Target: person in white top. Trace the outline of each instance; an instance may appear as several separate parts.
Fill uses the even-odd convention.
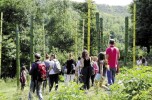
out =
[[[77,62],[75,72],[76,70],[75,74],[77,77],[77,82],[81,81],[80,80],[79,77],[80,79],[79,75],[80,77],[81,67],[80,69],[81,63],[81,57],[78,57],[78,61]]]
[[[55,73],[55,72],[53,68],[55,64],[56,63],[60,64],[58,60],[56,59],[56,55],[52,54],[50,58],[51,61],[50,62],[49,75],[49,82],[50,80],[49,85],[49,91],[51,91],[53,87],[54,82],[55,84],[55,90],[59,89],[58,88],[59,74],[60,73]]]
[[[137,65],[139,66],[142,65],[142,57],[141,55],[137,61]]]

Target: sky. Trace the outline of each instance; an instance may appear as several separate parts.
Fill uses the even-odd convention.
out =
[[[103,4],[112,5],[116,5],[125,6],[131,3],[133,0],[92,0],[95,1],[96,4]],[[84,2],[86,0],[71,0],[71,1]]]

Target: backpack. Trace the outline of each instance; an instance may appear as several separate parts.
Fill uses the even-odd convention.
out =
[[[37,63],[37,79],[40,81],[45,81],[47,77],[47,73],[45,64],[43,63]]]
[[[90,66],[91,76],[94,75],[95,75],[95,70],[93,66],[92,65]]]
[[[54,64],[53,69],[56,75],[57,74],[61,72],[61,67],[59,61],[54,61]]]
[[[71,70],[70,74],[76,73],[75,72],[75,64],[72,64],[71,66]]]
[[[20,76],[20,80],[21,84],[25,84],[25,78],[23,74],[23,71],[22,71]]]

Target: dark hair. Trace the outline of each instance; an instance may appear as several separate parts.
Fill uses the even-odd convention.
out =
[[[113,45],[115,42],[115,40],[114,39],[110,39],[109,44]]]
[[[24,67],[23,65],[21,69],[22,71],[26,69],[25,65]]]
[[[78,57],[78,60],[81,60],[81,57]]]
[[[51,58],[52,56],[55,60],[56,56],[55,54],[51,54]]]
[[[87,49],[86,51],[85,49],[82,53],[82,58],[85,59],[86,55],[86,53],[88,53]]]
[[[49,54],[46,54],[46,59],[49,59]]]
[[[41,57],[42,56],[38,53],[36,53],[35,56],[36,59],[40,59]]]
[[[140,56],[139,59],[142,59],[144,57]]]
[[[142,62],[143,64],[147,61],[146,60],[145,58],[142,58]]]

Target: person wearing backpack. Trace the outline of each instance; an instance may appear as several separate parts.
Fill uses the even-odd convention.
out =
[[[29,72],[29,73],[31,76],[30,90],[28,100],[32,100],[32,93],[36,92],[34,91],[36,90],[37,95],[39,99],[39,100],[43,100],[42,91],[42,83],[45,79],[46,81],[46,67],[44,63],[45,62],[40,61],[41,55],[38,53],[36,53],[35,56],[35,62],[32,63],[32,66]]]
[[[47,59],[44,61],[46,67],[47,75],[47,79],[46,81],[43,82],[43,91],[46,87],[47,85],[47,81],[48,79],[49,81],[49,68],[51,64],[49,53],[48,55],[47,53],[45,58]]]
[[[118,60],[120,57],[119,49],[116,47],[115,48],[115,43],[114,39],[110,39],[110,43],[109,41],[110,46],[106,49],[106,56],[107,70],[108,83],[109,85],[114,84],[115,80],[115,76],[118,64]]]
[[[60,63],[57,59],[55,54],[52,54],[50,58],[51,62],[50,61],[49,74],[49,82],[50,80],[49,85],[49,91],[51,91],[53,87],[53,86],[55,82],[55,90],[59,89],[58,88],[59,74],[61,72],[61,68]]]
[[[73,56],[70,52],[69,56],[69,60],[67,60],[66,65],[67,72],[66,79],[66,83],[67,83],[74,80],[75,76],[75,69],[76,63],[73,58]]]
[[[21,86],[21,90],[24,90],[24,88],[26,84],[27,79],[26,78],[27,75],[26,68],[27,67],[23,66],[22,65],[20,77]]]

